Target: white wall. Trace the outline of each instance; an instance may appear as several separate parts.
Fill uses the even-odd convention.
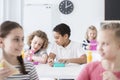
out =
[[[91,25],[94,25],[99,28],[101,20],[102,21],[104,21],[104,0],[91,0],[93,1],[89,0],[71,0],[74,4],[74,10],[71,14],[67,15],[65,15],[59,12],[58,7],[59,3],[63,0],[24,0],[26,2],[38,4],[38,3],[43,4],[52,4],[54,6],[52,15],[53,15],[52,21],[52,25],[53,27],[57,24],[61,23],[62,22],[66,23],[70,26],[72,33],[71,37],[70,38],[75,41],[81,42],[83,40],[85,32],[87,27]],[[21,4],[19,4],[23,2],[23,0],[14,0],[10,0],[9,4],[13,4],[12,5],[11,7],[11,5],[9,6],[9,10],[8,12],[9,14],[6,19],[8,19],[16,21],[21,23],[22,25],[22,21],[23,17],[22,19],[21,8]],[[4,19],[5,21],[5,18]]]
[[[3,0],[0,0],[0,24],[3,20]]]
[[[22,16],[22,11],[21,7],[22,3],[21,5],[22,1],[23,0],[3,0],[3,13],[4,11],[3,16],[3,21],[8,20],[16,21],[17,22],[21,24]]]

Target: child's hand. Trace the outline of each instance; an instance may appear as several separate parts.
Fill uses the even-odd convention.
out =
[[[90,44],[85,47],[87,48],[85,49],[90,50]]]
[[[24,55],[26,59],[29,55],[29,51],[26,51]]]
[[[29,50],[25,52],[25,58],[27,58],[33,55],[34,54],[29,53],[32,51]]]
[[[110,71],[106,71],[104,72],[103,72],[102,76],[103,74],[103,80],[118,80],[116,76]]]
[[[50,66],[53,66],[54,62],[55,61],[51,58],[48,58],[48,61],[47,61]]]
[[[67,59],[59,59],[58,61],[62,63],[68,63]]]
[[[3,80],[12,74],[12,71],[8,68],[2,68],[4,69],[0,69],[0,80]]]
[[[30,53],[30,50],[26,51],[24,55],[25,59],[32,62],[33,61],[32,58],[33,54]]]

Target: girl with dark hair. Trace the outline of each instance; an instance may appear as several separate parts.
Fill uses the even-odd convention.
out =
[[[3,22],[0,26],[0,48],[2,49],[2,53],[1,53],[2,55],[0,61],[3,60],[4,60],[10,64],[12,66],[19,70],[20,73],[19,74],[11,75],[12,71],[10,68],[3,67],[3,69],[0,69],[0,80],[14,80],[12,79],[17,80],[39,80],[34,66],[30,63],[26,62],[25,64],[24,62],[21,55],[21,50],[23,49],[24,43],[24,34],[23,29],[18,23],[11,21],[7,21]]]

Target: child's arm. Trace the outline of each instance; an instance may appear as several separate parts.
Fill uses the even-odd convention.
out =
[[[87,62],[87,58],[85,54],[81,55],[79,58],[75,58],[65,59],[59,59],[59,62],[68,63],[74,63],[83,64]]]
[[[47,62],[47,58],[48,58],[47,54],[43,54],[42,56],[32,56],[32,60],[35,61],[45,64]]]
[[[48,60],[47,61],[50,66],[53,66],[54,60],[56,56],[54,53],[50,53],[48,57]]]
[[[0,69],[0,80],[4,80],[6,78],[11,75],[12,72],[11,71],[9,68],[3,68],[5,69]]]
[[[19,74],[19,70],[15,68],[5,60],[3,58],[0,62],[0,80],[6,80],[4,79],[15,74]]]
[[[28,58],[30,55],[29,50],[27,50],[26,52],[25,50],[24,57],[24,58]]]
[[[86,66],[82,69],[81,69],[80,73],[75,80],[91,80],[89,77],[89,72],[88,67],[89,69],[88,65]]]
[[[90,48],[89,42],[87,40],[83,40],[82,47],[84,50],[89,50]]]

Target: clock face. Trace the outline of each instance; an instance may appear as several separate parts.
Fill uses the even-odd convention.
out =
[[[62,12],[64,14],[69,14],[73,11],[74,7],[74,6],[72,2],[68,0],[66,0],[62,1],[59,5],[59,9],[61,13]]]

